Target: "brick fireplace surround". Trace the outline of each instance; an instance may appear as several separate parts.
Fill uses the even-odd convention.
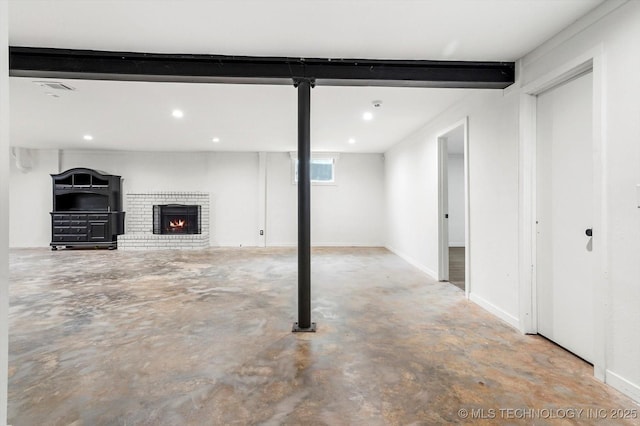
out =
[[[125,235],[118,235],[118,248],[122,250],[188,249],[194,249],[205,248],[209,246],[210,217],[210,195],[206,192],[184,192],[158,192],[130,193],[126,194],[126,214]],[[161,205],[164,204],[201,205],[201,234],[187,234],[167,235],[153,234],[153,205]]]

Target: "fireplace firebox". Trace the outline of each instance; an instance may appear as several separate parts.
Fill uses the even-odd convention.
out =
[[[153,205],[153,234],[201,234],[201,205],[189,205],[169,204],[167,205]]]

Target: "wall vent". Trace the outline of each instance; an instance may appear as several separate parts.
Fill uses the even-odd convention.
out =
[[[34,83],[42,87],[44,87],[59,90],[64,90],[71,91],[76,89],[68,85],[58,82],[38,81],[34,81]]]

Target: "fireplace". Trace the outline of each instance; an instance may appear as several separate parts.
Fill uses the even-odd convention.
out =
[[[196,205],[166,204],[168,205],[153,205],[153,234],[201,234],[201,205]]]

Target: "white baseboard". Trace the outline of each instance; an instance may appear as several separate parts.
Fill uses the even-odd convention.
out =
[[[385,248],[398,256],[409,263],[413,266],[425,273],[435,280],[437,280],[437,273],[425,266],[420,263],[411,257],[390,246],[385,246]]]
[[[640,385],[635,384],[610,370],[606,369],[606,383],[614,388],[619,391],[628,396],[638,403],[640,403]]]
[[[465,242],[449,242],[449,247],[466,247]]]
[[[311,247],[372,247],[384,247],[383,243],[374,244],[376,243],[312,243]],[[267,247],[297,247],[297,243],[267,243]]]
[[[312,247],[384,247],[384,244],[380,243],[346,243],[342,242],[338,243],[326,242],[320,243],[312,243]]]
[[[519,319],[510,314],[478,295],[474,293],[469,293],[469,299],[480,306],[484,309],[496,316],[518,330],[520,329]]]
[[[263,246],[261,246],[254,243],[246,243],[248,244],[242,243],[217,243],[215,244],[209,244],[209,246],[207,247],[214,248],[259,248]]]

